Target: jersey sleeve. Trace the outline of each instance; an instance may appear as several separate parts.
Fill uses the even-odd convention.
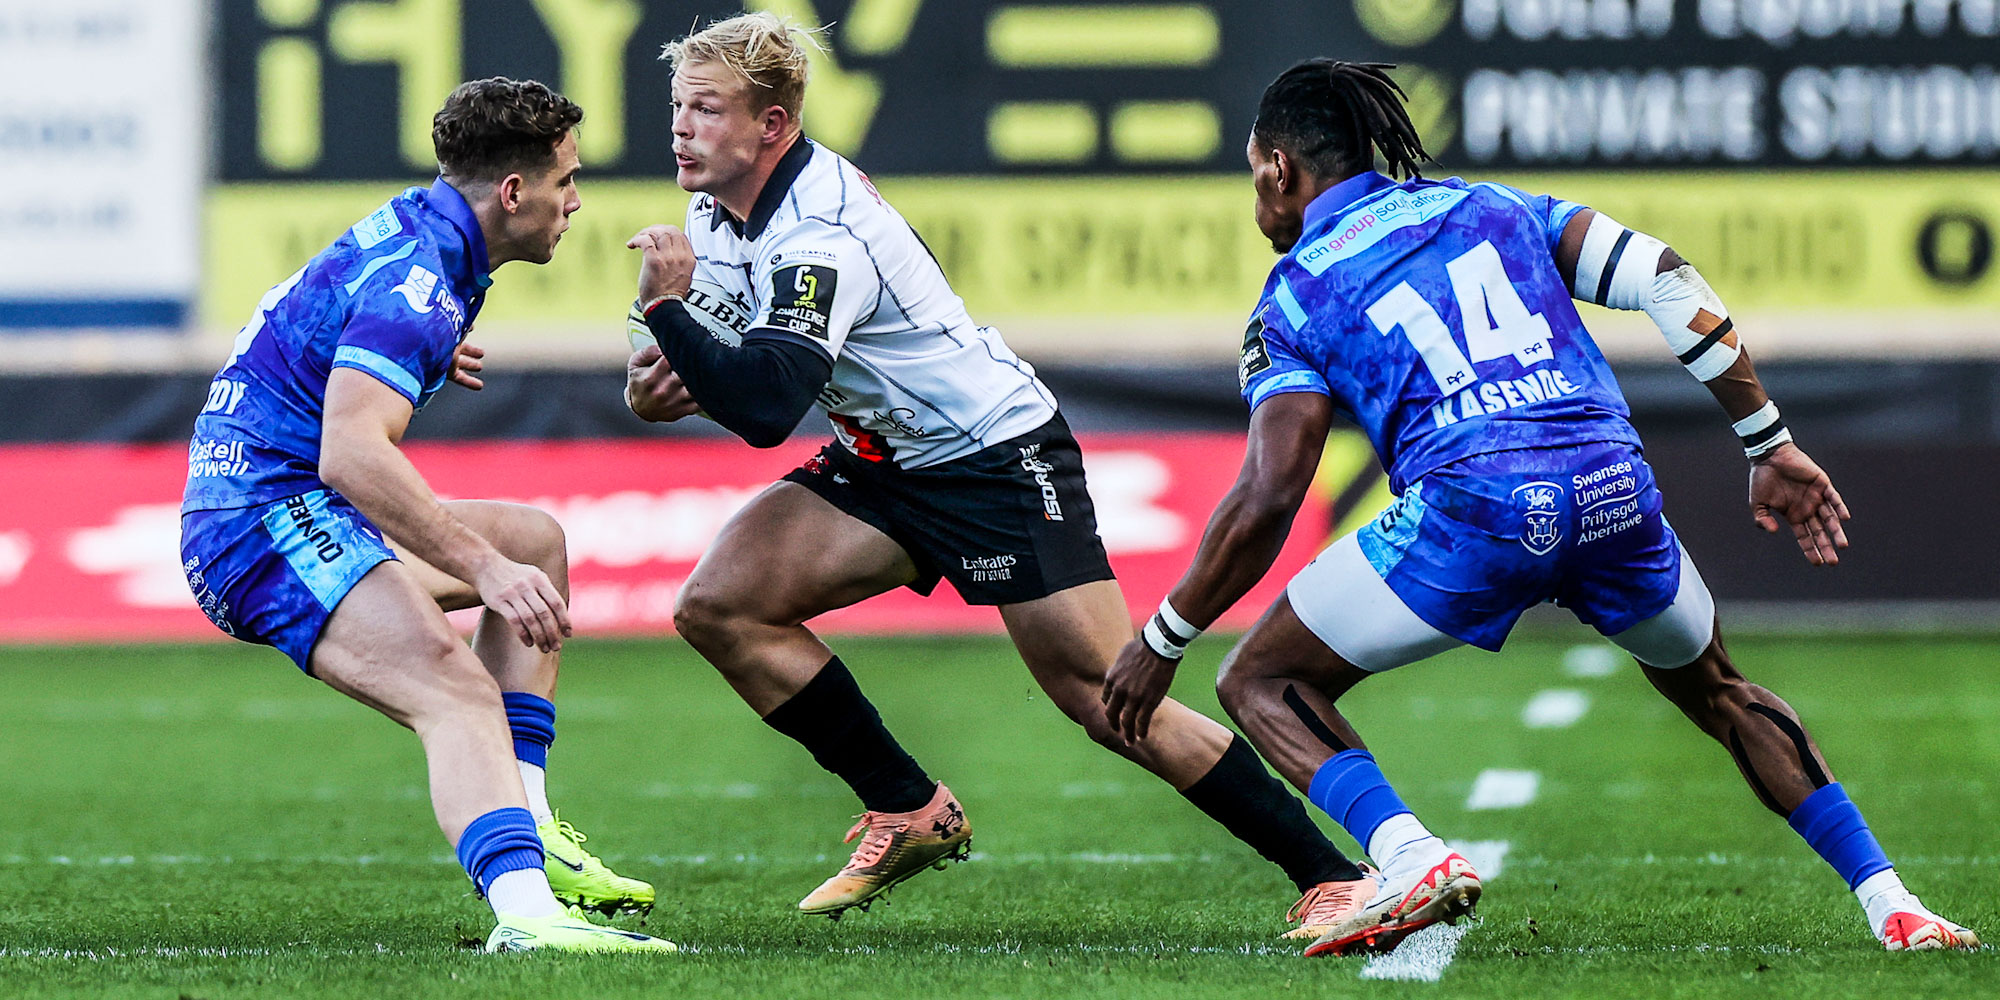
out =
[[[439,299],[453,295],[435,270],[423,263],[397,261],[366,276],[355,297],[332,358],[331,368],[351,368],[367,373],[397,391],[417,407],[427,400],[448,377],[459,340],[447,309],[441,308]]]
[[[1331,396],[1331,390],[1324,377],[1307,362],[1293,346],[1294,330],[1290,327],[1282,305],[1273,296],[1262,302],[1247,327],[1239,360],[1239,387],[1251,412],[1272,396],[1295,392],[1313,392]],[[1275,287],[1280,295],[1289,295],[1281,283]]]
[[[787,231],[765,249],[753,275],[761,307],[751,329],[787,333],[822,350],[831,359],[837,357],[851,331],[874,314],[882,292],[881,277],[866,247],[846,229],[808,219]]]
[[[1491,182],[1480,182],[1477,186],[1490,189],[1523,206],[1542,229],[1548,248],[1553,251],[1569,221],[1586,206],[1549,195],[1532,195],[1512,186]]]

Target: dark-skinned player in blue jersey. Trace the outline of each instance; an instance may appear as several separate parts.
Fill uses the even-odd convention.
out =
[[[1247,149],[1257,195],[1257,223],[1281,255],[1248,326],[1238,374],[1253,416],[1242,477],[1214,514],[1193,565],[1106,677],[1106,716],[1128,739],[1141,740],[1185,646],[1268,571],[1311,482],[1335,414],[1354,420],[1369,436],[1399,498],[1374,522],[1337,542],[1302,572],[1224,663],[1218,685],[1221,702],[1259,751],[1366,848],[1384,876],[1375,898],[1308,946],[1307,955],[1388,950],[1418,928],[1470,912],[1483,888],[1474,866],[1423,827],[1390,785],[1335,700],[1367,677],[1464,644],[1497,651],[1525,608],[1554,601],[1634,656],[1655,688],[1729,751],[1761,803],[1781,816],[1847,881],[1877,938],[1890,950],[1978,947],[1976,934],[1933,913],[1908,891],[1792,709],[1774,693],[1743,678],[1722,646],[1711,596],[1670,526],[1619,387],[1571,300],[1648,313],[1681,363],[1714,394],[1746,449],[1752,517],[1768,532],[1789,526],[1810,563],[1835,565],[1849,512],[1824,472],[1793,443],[1719,299],[1697,271],[1662,242],[1573,203],[1496,184],[1421,178],[1425,152],[1385,66],[1312,59],[1288,69],[1264,92]]]

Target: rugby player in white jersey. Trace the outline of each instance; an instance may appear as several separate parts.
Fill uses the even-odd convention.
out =
[[[1147,768],[1284,870],[1303,894],[1293,915],[1307,936],[1352,912],[1375,884],[1337,851],[1243,741],[1221,725],[1170,700],[1162,705],[1148,740],[1129,744],[1115,736],[1095,700],[1107,666],[1134,630],[1097,533],[1078,448],[1049,392],[993,330],[974,324],[919,237],[852,164],[801,134],[809,36],[768,14],[726,19],[666,48],[672,65],[677,182],[694,193],[683,231],[654,225],[631,241],[643,254],[634,340],[655,339],[631,359],[627,402],[646,420],[674,420],[700,411],[757,447],[781,444],[816,400],[832,421],[835,441],[752,501],[725,527],[680,594],[675,626],[770,726],[798,742],[857,793],[866,811],[847,839],[862,838],[846,867],[800,901],[801,911],[838,916],[929,866],[965,856],[972,829],[959,802],[896,743],[844,664],[803,624],[818,615],[906,585],[926,595],[944,578],[970,603],[995,605],[1030,671],[1057,706],[1097,741]]]

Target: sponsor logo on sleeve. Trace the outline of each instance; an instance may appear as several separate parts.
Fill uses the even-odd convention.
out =
[[[1239,390],[1246,389],[1250,378],[1272,367],[1264,335],[1266,328],[1260,313],[1252,318],[1246,330],[1239,361]]]
[[[812,264],[794,264],[777,269],[772,275],[771,326],[824,341],[830,340],[831,311],[838,278],[837,271],[830,267]]]
[[[408,274],[403,282],[392,288],[392,292],[403,296],[413,311],[422,314],[429,314],[434,307],[433,299],[439,284],[438,276],[421,265],[412,265]]]
[[[386,204],[353,226],[352,231],[359,249],[368,251],[385,240],[402,232],[403,226],[392,205]]]

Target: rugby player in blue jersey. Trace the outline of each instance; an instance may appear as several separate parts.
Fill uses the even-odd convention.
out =
[[[208,617],[229,636],[278,647],[307,673],[413,730],[424,744],[436,819],[498,919],[487,950],[672,951],[672,943],[592,924],[557,899],[605,908],[652,902],[651,886],[612,875],[574,843],[579,837],[547,808],[541,773],[554,732],[553,696],[559,647],[569,632],[564,536],[551,517],[531,508],[491,502],[438,500],[398,446],[414,413],[450,380],[478,389],[479,351],[461,346],[497,267],[514,259],[546,264],[579,204],[575,136],[583,111],[541,84],[493,78],[459,86],[433,121],[441,177],[428,188],[411,188],[362,220],[265,297],[239,336],[195,423],[182,516],[182,557],[192,591]],[[443,610],[485,606],[471,649],[456,635]]]
[[[1103,693],[1107,716],[1128,739],[1141,740],[1185,646],[1267,572],[1311,483],[1334,415],[1350,418],[1368,434],[1399,498],[1376,521],[1337,542],[1302,572],[1224,663],[1217,685],[1222,704],[1266,758],[1359,841],[1382,870],[1383,884],[1371,902],[1309,945],[1306,955],[1389,949],[1418,928],[1470,912],[1482,889],[1472,865],[1429,832],[1402,802],[1334,701],[1366,677],[1466,644],[1497,651],[1524,609],[1552,600],[1633,655],[1654,687],[1729,751],[1761,803],[1783,817],[1848,882],[1876,936],[1889,950],[1978,947],[1975,934],[1930,912],[1905,887],[1790,706],[1738,672],[1721,644],[1710,593],[1668,523],[1618,385],[1574,308],[1571,297],[1649,314],[1680,361],[1716,396],[1746,448],[1752,516],[1767,532],[1788,525],[1813,565],[1836,564],[1848,511],[1824,472],[1795,445],[1739,343],[1727,311],[1697,271],[1662,242],[1579,205],[1490,183],[1422,180],[1416,165],[1428,158],[1384,66],[1313,59],[1290,68],[1265,90],[1247,150],[1257,194],[1257,223],[1281,255],[1248,326],[1238,374],[1253,415],[1241,478],[1215,512],[1192,566],[1109,674]],[[1404,181],[1374,171],[1377,154]]]

